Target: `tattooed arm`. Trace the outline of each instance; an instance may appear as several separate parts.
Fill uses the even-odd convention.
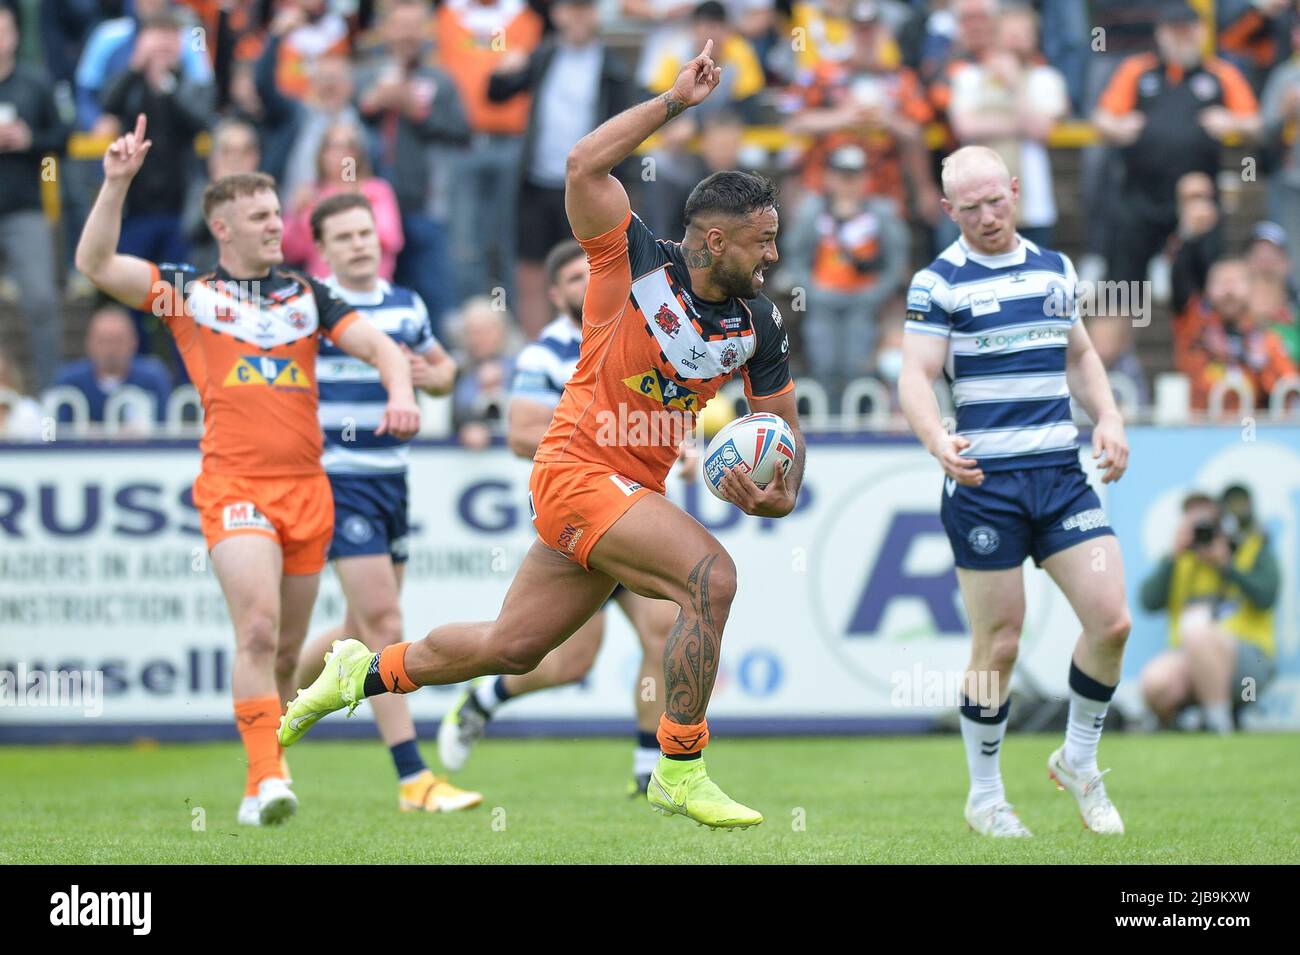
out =
[[[611,174],[611,170],[660,127],[689,107],[701,103],[720,82],[721,68],[715,66],[711,58],[711,39],[699,55],[684,67],[673,87],[662,95],[631,108],[611,118],[578,142],[567,159],[565,193],[566,210],[575,235],[582,239],[599,236],[619,226],[631,208],[623,186]]]

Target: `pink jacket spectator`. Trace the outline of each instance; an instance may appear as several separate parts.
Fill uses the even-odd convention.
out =
[[[392,281],[397,256],[405,243],[400,213],[393,189],[387,181],[378,177],[370,177],[362,182],[360,190],[370,202],[374,210],[381,251],[379,276]],[[315,204],[328,197],[342,191],[342,185],[331,185],[318,190],[312,202],[291,216],[286,222],[283,240],[283,250],[286,263],[303,267],[313,276],[322,277],[328,274],[329,268],[317,250],[311,233],[310,216]]]

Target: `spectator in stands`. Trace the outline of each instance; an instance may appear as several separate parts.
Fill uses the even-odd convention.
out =
[[[641,48],[635,78],[638,87],[645,90],[651,89],[664,57],[673,54],[690,37],[691,14],[698,4],[698,0],[620,0],[620,10],[623,16],[643,30]]]
[[[676,240],[685,234],[684,210],[686,200],[694,186],[714,172],[741,168],[745,125],[739,114],[729,110],[709,114],[700,125],[689,112],[664,127],[659,148],[651,153],[653,176],[639,183],[641,200],[637,205],[639,215],[655,235]],[[687,145],[698,129],[698,150],[691,151]]]
[[[1024,238],[1039,245],[1050,246],[1057,213],[1050,161],[1045,142],[1056,122],[1069,114],[1069,100],[1064,77],[1038,53],[1037,17],[1030,7],[1006,6],[999,15],[996,46],[976,61],[950,74],[951,94],[948,106],[949,121],[959,145],[984,144],[999,153],[1011,174],[1020,178],[1019,231]]]
[[[1150,405],[1150,390],[1148,382],[1135,348],[1132,319],[1130,315],[1118,313],[1114,314],[1100,314],[1086,322],[1086,327],[1094,347],[1105,369],[1114,383],[1118,376],[1124,382],[1114,387],[1117,400],[1122,410],[1126,407],[1125,397],[1135,401],[1141,409]]]
[[[144,56],[138,52],[138,35],[143,23],[170,18],[189,23],[189,12],[178,7],[170,0],[134,0],[132,15],[103,21],[95,27],[86,43],[77,66],[75,87],[76,107],[76,128],[100,136],[118,136],[121,128],[115,116],[104,117],[102,97],[113,78],[144,62]],[[179,67],[184,81],[201,87],[213,83],[213,73],[208,51],[185,42],[179,49]]]
[[[1090,0],[1088,6],[1091,17],[1090,52],[1086,59],[1083,96],[1079,106],[1079,114],[1087,118],[1095,113],[1101,96],[1119,65],[1133,55],[1148,53],[1156,49],[1155,30],[1161,10],[1170,0]],[[1119,149],[1104,142],[1083,147],[1082,156],[1082,206],[1088,213],[1084,218],[1084,253],[1075,261],[1080,279],[1092,284],[1105,277],[1105,256],[1110,253],[1114,226],[1114,195],[1122,179],[1123,169]]]
[[[1226,488],[1219,503],[1203,493],[1186,496],[1171,553],[1164,557],[1141,585],[1141,603],[1148,612],[1164,611],[1168,618],[1169,649],[1144,666],[1140,679],[1145,702],[1162,723],[1169,724],[1185,706],[1199,705],[1205,730],[1229,734],[1242,703],[1254,699],[1275,674],[1275,607],[1279,586],[1279,568],[1268,538],[1255,519],[1250,491],[1240,484]]]
[[[1286,351],[1294,364],[1300,365],[1300,295],[1287,251],[1288,235],[1278,224],[1264,221],[1254,226],[1246,255],[1248,269],[1255,283],[1272,285],[1279,292],[1280,300],[1275,307],[1276,315],[1270,325],[1282,340]]]
[[[518,70],[505,63],[489,78],[488,97],[493,102],[504,102],[521,93],[531,93],[531,109],[523,146],[517,204],[518,240],[516,278],[517,316],[526,339],[534,339],[551,318],[544,261],[551,248],[572,236],[564,204],[565,159],[577,141],[606,120],[630,107],[635,100],[631,80],[599,37],[600,15],[594,0],[553,0],[549,11],[557,30],[539,45]],[[625,179],[634,159],[616,171]]]
[[[477,450],[489,446],[492,432],[503,422],[509,398],[509,386],[513,373],[514,355],[517,351],[512,342],[512,319],[507,311],[496,308],[488,296],[478,296],[467,301],[460,311],[458,335],[460,346],[454,356],[460,371],[453,393],[453,423],[462,446]]]
[[[914,3],[911,14],[898,28],[898,43],[902,62],[914,71],[927,86],[938,77],[949,57],[957,32],[956,19],[949,0],[928,0],[928,3]]]
[[[105,114],[115,117],[121,126],[131,125],[142,112],[147,120],[147,135],[153,144],[127,195],[118,251],[156,262],[183,262],[189,258],[189,246],[180,223],[194,160],[193,143],[196,136],[207,128],[215,96],[213,84],[190,81],[181,71],[181,22],[173,13],[140,22],[135,37],[135,45],[128,68],[108,81],[102,98]]]
[[[797,76],[813,70],[821,63],[844,61],[852,52],[852,25],[848,14],[854,0],[797,0],[791,4],[790,26],[793,43],[788,45],[791,51],[790,76]]]
[[[91,317],[85,340],[86,358],[63,366],[55,378],[54,386],[69,386],[80,391],[87,398],[90,423],[101,424],[105,421],[105,407],[108,399],[124,387],[131,386],[144,390],[153,400],[154,410],[152,421],[163,420],[172,385],[171,377],[164,365],[155,357],[138,354],[138,340],[135,326],[129,313],[117,304],[101,306]],[[70,410],[65,406],[61,409],[60,421],[72,421]],[[144,428],[145,422],[127,422]]]
[[[1205,295],[1194,297],[1175,327],[1175,366],[1191,379],[1193,408],[1206,409],[1210,391],[1221,381],[1243,384],[1254,397],[1247,405],[1251,408],[1266,408],[1271,390],[1279,381],[1297,374],[1296,366],[1292,363],[1279,336],[1268,327],[1261,327],[1251,312],[1251,281],[1246,261],[1238,258],[1225,258],[1216,262],[1210,271]],[[1229,397],[1223,407],[1231,411],[1235,399]]]
[[[370,201],[380,246],[381,258],[378,275],[389,282],[393,279],[397,257],[404,241],[400,211],[392,186],[385,180],[373,175],[362,129],[358,123],[336,122],[324,131],[317,157],[315,182],[304,186],[289,200],[283,239],[283,250],[286,263],[302,265],[312,276],[323,278],[331,272],[314,240],[310,220],[312,211],[320,201],[340,192],[359,192]]]
[[[1222,224],[1213,181],[1205,173],[1193,172],[1183,176],[1175,187],[1178,212],[1178,226],[1173,240],[1174,252],[1171,272],[1173,309],[1176,315],[1182,314],[1193,295],[1203,294],[1210,268],[1222,255]]]
[[[455,151],[469,142],[470,126],[453,76],[433,62],[433,48],[428,39],[433,20],[424,0],[398,0],[390,5],[379,28],[383,41],[359,72],[359,108],[378,145],[378,173],[392,183],[400,211],[404,243],[396,265],[395,283],[415,290],[426,304],[436,336],[455,301],[454,277],[451,272],[447,237]]]
[[[286,37],[301,25],[301,10],[291,4],[272,23],[267,41],[256,67],[256,88],[263,107],[263,129],[286,131],[264,142],[264,169],[277,179],[283,201],[290,201],[317,178],[317,159],[326,130],[337,122],[362,123],[362,117],[353,104],[354,78],[351,64],[346,56],[332,52],[318,56],[303,67],[311,73],[311,84],[301,98],[288,95],[279,87],[276,70],[280,60],[279,50]]]
[[[747,38],[735,29],[725,6],[718,0],[705,0],[692,11],[690,33],[662,55],[651,77],[650,88],[652,92],[662,93],[670,89],[686,63],[699,54],[709,39],[713,41],[711,57],[716,65],[722,68],[722,77],[719,85],[704,102],[694,107],[700,120],[712,112],[728,108],[736,110],[749,121],[757,121],[757,102],[755,98],[765,87],[766,79],[759,56]]]
[[[1287,51],[1289,33],[1296,19],[1292,0],[1218,0],[1214,6],[1217,25],[1217,47],[1220,55],[1239,69],[1247,79],[1256,93],[1260,92],[1269,73]]]
[[[814,143],[804,158],[804,187],[818,192],[827,158],[837,147],[851,143],[865,150],[869,177],[868,192],[894,201],[899,216],[905,216],[908,208],[904,177],[906,173],[917,209],[927,222],[939,219],[939,196],[923,140],[924,127],[934,116],[917,76],[909,68],[889,65],[883,54],[891,41],[875,0],[855,0],[849,12],[853,27],[853,51],[845,61],[820,63],[800,84],[802,106],[785,124],[791,133],[815,136]]]
[[[330,0],[281,0],[276,18],[272,25],[272,33],[283,40],[276,45],[275,85],[285,96],[306,101],[316,78],[314,66],[321,58],[348,58],[351,51],[350,25],[344,16],[332,9]]]
[[[217,245],[203,216],[202,193],[208,184],[227,175],[258,171],[262,159],[255,127],[240,119],[226,119],[219,122],[212,132],[210,150],[206,159],[206,177],[196,179],[191,185],[182,219],[183,232],[191,250],[189,261],[202,269],[215,266],[217,259]]]
[[[1293,272],[1300,272],[1300,137],[1296,134],[1300,126],[1300,15],[1296,15],[1290,34],[1292,56],[1273,70],[1269,76],[1262,95],[1261,111],[1264,128],[1264,154],[1272,159],[1270,173],[1267,178],[1270,216],[1283,227],[1288,237],[1287,249]]]
[[[1219,170],[1222,141],[1232,136],[1256,139],[1262,128],[1254,95],[1237,68],[1215,57],[1203,57],[1205,29],[1194,9],[1181,2],[1164,7],[1155,34],[1159,52],[1132,56],[1118,68],[1101,98],[1093,120],[1104,140],[1122,148],[1124,184],[1118,195],[1112,195],[1115,229],[1108,264],[1109,278],[1119,281],[1139,281],[1146,277],[1148,265],[1177,227],[1176,184],[1187,172],[1200,171],[1214,178]]]
[[[42,207],[41,182],[49,177],[42,164],[44,153],[63,153],[69,130],[60,118],[46,79],[26,66],[15,63],[20,38],[12,11],[0,6],[0,184],[0,251],[4,272],[12,278],[18,292],[20,307],[27,330],[38,389],[49,383],[62,356],[62,324],[57,293],[53,237]]]
[[[4,351],[0,349],[0,441],[33,442],[44,439],[44,416],[40,403],[26,395],[21,372]]]
[[[809,197],[800,208],[784,247],[788,277],[802,300],[801,334],[809,369],[835,404],[849,381],[870,371],[875,345],[878,314],[882,304],[896,294],[906,274],[911,237],[888,198],[869,196],[866,151],[853,143],[838,147],[828,159],[824,194]]]
[[[473,131],[470,146],[456,158],[451,213],[452,258],[459,289],[457,302],[499,286],[513,303],[514,257],[517,232],[516,209],[520,162],[532,99],[527,93],[495,103],[488,96],[490,76],[499,68],[512,72],[523,67],[541,39],[543,22],[537,13],[518,0],[447,0],[438,9],[438,35],[443,64],[455,79]]]

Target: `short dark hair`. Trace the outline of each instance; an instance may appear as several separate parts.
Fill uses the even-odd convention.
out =
[[[732,216],[743,217],[753,212],[777,207],[777,187],[774,182],[761,175],[732,170],[725,170],[711,174],[694,187],[687,199],[684,211],[684,221],[687,226],[691,225],[697,216],[711,212],[718,212]]]
[[[331,196],[316,204],[310,216],[310,224],[313,240],[319,243],[322,239],[324,222],[330,217],[354,209],[364,209],[374,217],[374,209],[365,194],[354,192],[343,192]]]
[[[276,193],[276,181],[272,176],[261,172],[229,174],[207,186],[202,196],[202,208],[205,221],[211,221],[212,214],[216,207],[233,199],[253,195],[266,190]]]
[[[695,7],[692,13],[692,21],[697,22],[727,23],[729,19],[726,7],[718,0],[705,0]]]
[[[1218,506],[1214,498],[1203,492],[1195,491],[1187,494],[1182,501],[1181,509],[1184,514],[1195,507],[1208,505],[1214,507]]]
[[[546,276],[549,285],[553,286],[557,283],[559,272],[573,261],[585,256],[585,252],[577,241],[570,239],[557,243],[548,253],[545,259],[544,266]]]

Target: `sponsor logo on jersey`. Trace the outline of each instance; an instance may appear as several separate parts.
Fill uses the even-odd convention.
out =
[[[732,316],[721,319],[721,327],[725,330],[733,330],[742,327],[745,319],[741,316]]]
[[[263,356],[243,356],[235,362],[223,383],[227,387],[255,385],[266,385],[277,389],[308,390],[313,386],[311,381],[296,360]]]
[[[971,316],[979,316],[1000,312],[1000,304],[995,293],[990,292],[972,294],[969,301]]]
[[[1066,343],[1070,330],[1060,327],[1052,328],[1034,328],[1021,332],[1002,333],[975,337],[976,348],[980,350],[1001,349],[1012,348],[1023,344],[1036,342],[1043,344]]]
[[[643,373],[623,379],[624,384],[634,391],[658,402],[664,407],[695,414],[699,412],[701,405],[699,394],[665,376],[654,368]]]
[[[222,514],[222,525],[225,530],[235,530],[254,529],[274,532],[274,526],[266,516],[262,514],[252,502],[238,502],[223,506]]]
[[[930,312],[932,296],[931,290],[918,287],[914,287],[909,290],[906,305],[908,309],[920,312]]]
[[[1065,530],[1077,529],[1081,532],[1086,532],[1101,527],[1110,526],[1107,517],[1103,509],[1099,508],[1091,508],[1072,515],[1064,519],[1062,526]]]
[[[636,491],[640,489],[643,485],[616,473],[609,475],[609,478],[625,495],[630,496]]]
[[[584,533],[584,528],[575,527],[572,523],[566,523],[558,539],[557,544],[558,548],[565,550],[569,553],[574,553],[577,545]]]
[[[779,310],[775,304],[772,305],[772,319],[774,323],[778,328],[783,327],[783,319]]]
[[[729,343],[722,351],[719,356],[719,361],[723,368],[729,371],[735,367],[739,360],[739,348],[733,343]]]
[[[294,328],[300,330],[305,329],[309,323],[309,318],[303,311],[296,309],[291,309],[285,316],[286,320]]]
[[[679,318],[666,303],[661,305],[655,314],[654,321],[663,332],[673,338],[680,331],[681,323]]]

